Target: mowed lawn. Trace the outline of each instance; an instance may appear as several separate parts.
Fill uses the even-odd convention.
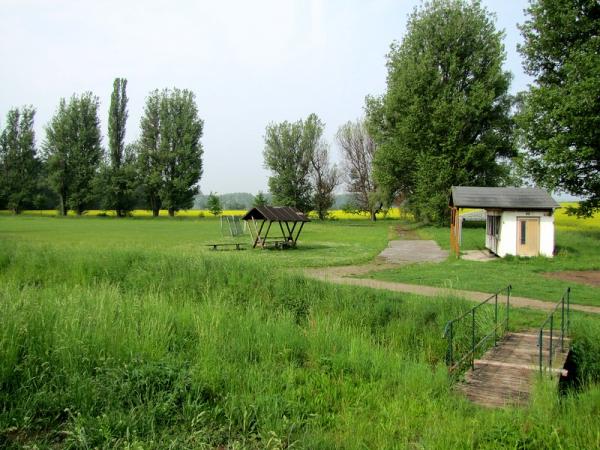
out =
[[[225,258],[231,256],[232,251],[213,252],[206,244],[240,242],[250,245],[251,241],[249,234],[233,238],[222,235],[220,221],[215,218],[194,219],[190,218],[137,218],[119,219],[108,217],[31,217],[0,216],[0,239],[25,242],[35,245],[77,249],[99,249],[108,252],[117,249],[145,249],[169,254],[194,256],[210,251],[213,256]],[[392,220],[386,220],[374,222],[360,220],[314,221],[306,224],[303,229],[298,247],[292,250],[249,250],[238,252],[240,257],[247,258],[257,264],[272,265],[276,267],[313,267],[352,264],[369,261],[385,248],[397,222]],[[268,235],[273,239],[281,234],[275,223]]]
[[[513,294],[557,303],[568,286],[572,288],[572,302],[583,304],[600,306],[600,288],[570,281],[565,281],[546,275],[550,272],[592,270],[600,270],[600,214],[592,218],[582,219],[566,215],[562,209],[556,213],[556,256],[552,258],[520,258],[510,257],[482,263],[451,258],[440,264],[418,264],[369,274],[373,278],[390,281],[487,292],[491,293],[510,284],[513,286]],[[484,249],[485,227],[464,227],[463,234],[462,250]],[[444,248],[449,249],[449,229],[441,227],[424,227],[417,230],[423,239],[434,239]]]

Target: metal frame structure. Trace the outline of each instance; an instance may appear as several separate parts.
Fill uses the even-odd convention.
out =
[[[498,291],[457,318],[448,321],[445,327],[443,336],[447,341],[446,363],[449,371],[451,373],[461,368],[464,363],[468,361],[471,368],[474,368],[476,352],[489,338],[493,336],[493,345],[496,346],[498,339],[508,330],[509,324],[510,294],[513,286],[510,285]],[[464,319],[469,319],[470,331],[471,337],[470,350],[456,360],[454,353],[454,324]],[[476,313],[478,309],[492,301],[494,306],[494,326],[493,330],[478,341],[476,341]],[[498,311],[499,301],[499,295],[506,292],[506,313],[503,320],[499,322],[499,315]]]
[[[570,286],[565,292],[559,301],[543,323],[539,330],[538,340],[539,356],[539,370],[542,374],[544,370],[543,347],[544,330],[549,324],[548,362],[546,368],[552,369],[553,353],[555,349],[554,346],[554,314],[560,309],[560,351],[565,352],[564,344],[565,334],[569,334],[570,320]]]

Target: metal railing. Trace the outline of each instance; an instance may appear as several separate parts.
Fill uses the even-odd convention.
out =
[[[543,344],[544,330],[549,325],[548,355],[547,362],[547,368],[552,369],[552,361],[554,353],[556,349],[554,345],[554,316],[560,309],[560,351],[564,353],[564,343],[565,335],[569,332],[570,320],[570,286],[563,294],[560,301],[559,301],[543,323],[539,330],[538,340],[539,356],[539,369],[541,374],[544,369],[544,360],[543,356],[544,348]]]
[[[474,368],[476,352],[490,337],[493,337],[494,346],[496,346],[498,339],[501,338],[508,328],[509,324],[509,313],[511,289],[511,284],[500,290],[459,317],[455,319],[448,321],[445,327],[443,337],[447,342],[446,362],[449,372],[453,372],[461,367],[467,360],[470,364],[471,368]],[[476,324],[476,315],[478,310],[487,304],[492,304],[492,300],[494,307],[494,326],[492,331],[477,341]],[[462,355],[456,355],[456,351],[454,347],[456,338],[455,333],[457,324],[464,320],[468,321],[467,326],[470,330],[470,341],[469,350]],[[499,296],[505,293],[506,297],[506,306],[505,317],[499,321]]]

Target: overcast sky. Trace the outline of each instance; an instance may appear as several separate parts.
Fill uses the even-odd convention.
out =
[[[107,114],[114,77],[125,77],[128,81],[129,113],[126,142],[138,138],[140,119],[147,94],[153,89],[168,87],[188,88],[195,93],[200,115],[204,122],[204,174],[200,182],[201,191],[222,193],[267,191],[268,172],[263,168],[262,152],[265,126],[271,121],[296,120],[314,112],[326,123],[326,136],[336,160],[339,154],[332,137],[342,123],[362,116],[365,95],[384,93],[386,76],[385,57],[392,40],[401,40],[405,32],[407,16],[419,2],[411,0],[350,0],[156,1],[134,1],[0,0],[0,126],[4,126],[6,113],[10,107],[31,104],[37,109],[36,122],[37,141],[40,146],[44,138],[44,127],[55,111],[60,98],[90,90],[100,98],[100,115],[105,147],[107,142]],[[506,69],[514,74],[512,92],[525,89],[529,80],[523,72],[516,45],[522,40],[516,25],[523,22],[527,0],[484,0],[483,4],[497,16],[497,28],[505,30]]]

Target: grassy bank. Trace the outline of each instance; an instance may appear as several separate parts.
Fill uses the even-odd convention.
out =
[[[549,384],[540,383],[531,408],[492,411],[475,407],[453,392],[443,364],[445,347],[440,335],[446,321],[471,305],[453,299],[430,299],[328,285],[249,263],[246,257],[235,254],[212,255],[176,254],[133,248],[109,249],[32,244],[0,240],[0,446],[18,448],[25,446],[79,448],[107,447],[180,448],[442,448],[591,448],[599,444],[598,409],[600,389],[592,384],[579,394],[557,399]],[[514,312],[515,323],[539,322],[540,314]],[[591,335],[582,327],[581,336]]]

